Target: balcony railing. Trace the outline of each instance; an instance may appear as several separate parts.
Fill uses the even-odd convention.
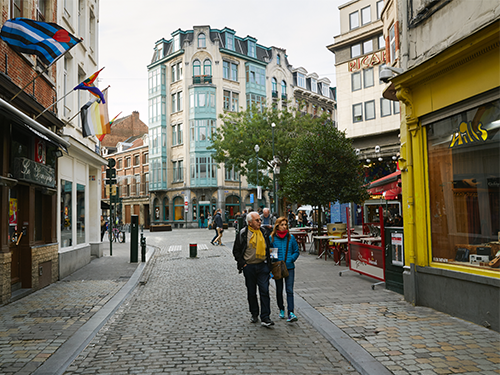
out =
[[[282,100],[286,101],[287,99],[287,94],[282,94],[281,97]]]
[[[210,75],[199,75],[197,76],[193,76],[193,84],[211,84],[212,82],[212,76]]]

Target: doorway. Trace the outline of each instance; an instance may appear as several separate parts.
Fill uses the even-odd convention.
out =
[[[199,228],[206,228],[207,226],[207,219],[210,213],[210,205],[208,204],[200,204],[199,207],[199,218],[198,220]]]

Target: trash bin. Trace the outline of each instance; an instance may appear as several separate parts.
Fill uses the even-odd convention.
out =
[[[190,258],[194,258],[197,257],[197,244],[191,244],[189,245],[190,249]]]

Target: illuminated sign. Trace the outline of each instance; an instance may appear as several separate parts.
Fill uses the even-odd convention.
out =
[[[488,136],[487,130],[483,128],[482,122],[477,125],[477,130],[474,129],[471,122],[462,122],[459,127],[457,132],[452,135],[452,139],[448,148],[452,148],[477,142],[484,142],[487,140]]]
[[[371,66],[382,64],[386,62],[386,54],[385,50],[383,50],[378,52],[358,58],[349,62],[348,63],[348,71],[351,72],[363,69],[373,67]]]

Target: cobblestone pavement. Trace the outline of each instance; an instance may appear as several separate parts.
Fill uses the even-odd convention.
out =
[[[372,291],[373,279],[351,272],[339,276],[339,271],[345,268],[303,252],[297,261],[295,286],[298,322],[289,324],[278,318],[273,287],[271,291],[272,319],[277,323],[272,330],[250,323],[243,276],[238,274],[231,253],[234,230],[225,230],[223,241],[226,246],[216,247],[209,244],[214,231],[200,230],[176,230],[172,232],[146,233],[148,244],[159,248],[143,270],[139,284],[112,317],[100,330],[75,360],[66,368],[76,354],[59,368],[69,374],[143,374],[166,373],[189,374],[257,374],[261,373],[326,374],[357,374],[355,368],[364,374],[372,375],[353,354],[351,364],[338,353],[345,353],[342,340],[334,341],[325,331],[322,320],[326,321],[374,361],[382,364],[391,374],[500,374],[500,334],[482,327],[424,307],[415,307],[405,302],[402,296],[378,286]],[[125,284],[138,266],[127,263],[130,248],[127,243],[113,247],[113,257],[99,258],[66,279],[8,305],[0,307],[0,374],[30,374],[63,356],[70,343],[131,284]],[[189,243],[198,243],[198,259],[189,259]],[[310,317],[320,317],[316,323]]]
[[[189,259],[189,241],[194,239],[195,231],[185,232],[172,232],[164,237],[158,236],[155,243],[159,247],[144,273],[139,286],[129,299],[67,370],[67,374],[131,373],[220,374],[346,374],[357,373],[353,368],[322,335],[303,319],[291,324],[278,318],[276,309],[271,313],[276,325],[271,330],[250,322],[243,276],[237,272],[230,247],[206,245],[211,239],[211,232],[198,230],[207,237],[204,245],[199,241],[197,259]],[[150,234],[148,244],[154,240]]]

